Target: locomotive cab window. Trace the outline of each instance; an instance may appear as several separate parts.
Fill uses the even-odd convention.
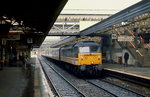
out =
[[[78,47],[74,47],[73,50],[73,57],[76,57],[77,59],[78,55]]]
[[[89,47],[79,47],[79,53],[93,53],[100,52],[100,47],[98,46],[91,46]]]
[[[90,52],[100,52],[100,47],[98,46],[91,46],[90,48]]]

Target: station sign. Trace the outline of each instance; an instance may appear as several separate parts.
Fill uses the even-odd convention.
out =
[[[0,38],[7,38],[9,36],[7,35],[0,35]]]
[[[117,34],[113,34],[111,35],[112,39],[117,39]]]
[[[8,38],[7,36],[6,40],[20,40],[20,34],[17,33],[13,34],[15,33],[11,34],[8,34]]]
[[[134,41],[134,37],[130,36],[126,36],[124,35],[122,36],[118,36],[118,41]]]

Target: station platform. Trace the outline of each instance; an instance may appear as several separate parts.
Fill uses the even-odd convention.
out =
[[[16,66],[10,67],[8,63],[8,66],[3,66],[3,70],[0,71],[0,97],[54,97],[52,92],[49,87],[46,79],[43,72],[42,68],[38,59],[37,56],[33,56],[35,57],[31,57],[29,60],[30,63],[33,68],[32,67],[32,72],[30,71],[24,70],[24,69],[20,63],[19,61]],[[33,73],[34,74],[29,74],[29,73]]]
[[[43,71],[38,58],[37,56],[33,56],[30,61],[33,66],[34,64],[35,69],[34,70],[34,97],[54,97],[54,96],[48,84],[47,79],[46,79]]]
[[[4,67],[3,70],[0,71],[0,97],[25,97],[23,96],[28,83],[28,80],[24,72],[23,72],[21,67]]]
[[[150,80],[150,67],[138,67],[131,65],[126,66],[123,64],[116,64],[106,63],[108,64],[103,64],[105,70],[108,70],[121,73],[133,76],[135,76],[146,79]]]

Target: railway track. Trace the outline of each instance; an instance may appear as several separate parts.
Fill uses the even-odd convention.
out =
[[[68,80],[66,81],[70,83],[66,86],[71,85],[71,87],[73,86],[80,94],[82,96],[75,96],[78,97],[116,97],[112,95],[111,94],[104,91],[105,90],[100,89],[97,87],[89,83],[82,79],[80,79],[72,75],[71,75],[57,66],[56,65],[52,65],[51,63],[52,68],[55,68],[55,70],[63,79],[59,79],[62,80],[66,79],[64,80]],[[43,61],[46,62],[48,64],[50,64],[50,62],[48,61]],[[46,68],[48,68],[48,65],[47,66]],[[57,72],[58,71],[60,72]]]
[[[115,96],[116,97],[148,97],[150,96],[143,95],[139,93],[126,88],[120,86],[116,84],[114,84],[110,82],[102,80],[85,80],[88,82],[94,85],[95,86],[100,87],[98,88],[102,89],[107,92]]]
[[[100,89],[97,87],[93,85],[82,79],[80,79],[76,77],[69,74],[57,66],[55,65],[50,64],[53,66],[51,67],[57,69],[55,70],[56,72],[59,71],[59,73],[57,74],[59,74],[64,78],[68,81],[66,82],[68,82],[72,85],[79,91],[85,96],[83,97],[116,97],[110,94],[111,93],[106,92],[101,89]],[[50,62],[46,61],[45,61],[48,65]]]
[[[87,97],[87,95],[86,95],[79,90],[65,78],[50,65],[49,65],[47,64],[49,64],[51,63],[49,62],[47,63],[46,60],[45,62],[41,62],[42,66],[47,77],[49,81],[49,83],[50,81],[55,91],[55,94],[59,97],[64,97],[66,96],[69,97],[67,96],[72,97]],[[43,61],[46,59],[40,58],[40,61],[44,60]]]
[[[59,77],[55,75],[55,77],[58,77],[58,79],[61,75],[61,79],[58,80],[65,80],[67,84],[65,86],[66,89],[69,85],[73,88],[73,91],[77,91],[75,92],[79,94],[74,97],[150,97],[150,96],[145,95],[141,95],[143,94],[139,92],[139,93],[132,91],[132,89],[127,89],[119,86],[110,82],[105,80],[93,79],[85,79],[77,78],[77,77],[72,75],[58,67],[59,66],[54,65],[48,61],[45,61],[44,59],[44,61],[47,66],[44,68],[49,68],[49,65],[47,64],[50,64]],[[61,97],[61,96],[62,95],[58,96]],[[57,92],[59,92],[58,90]]]
[[[132,92],[138,95],[146,97],[150,97],[150,88],[148,88],[144,86],[142,86],[138,84],[133,83],[126,81],[113,77],[107,77],[103,79],[99,79],[102,81],[112,85],[118,87],[125,89],[128,91]]]

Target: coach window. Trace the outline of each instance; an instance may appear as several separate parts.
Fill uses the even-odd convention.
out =
[[[65,49],[64,52],[64,56],[67,57],[67,49]]]
[[[71,49],[69,48],[68,47],[67,54],[66,53],[67,57],[70,57],[71,55]]]
[[[65,56],[65,49],[62,49],[62,56]]]
[[[77,58],[78,54],[78,47],[74,47],[73,52],[73,57]]]
[[[70,57],[73,57],[73,50],[74,49],[70,48]]]

